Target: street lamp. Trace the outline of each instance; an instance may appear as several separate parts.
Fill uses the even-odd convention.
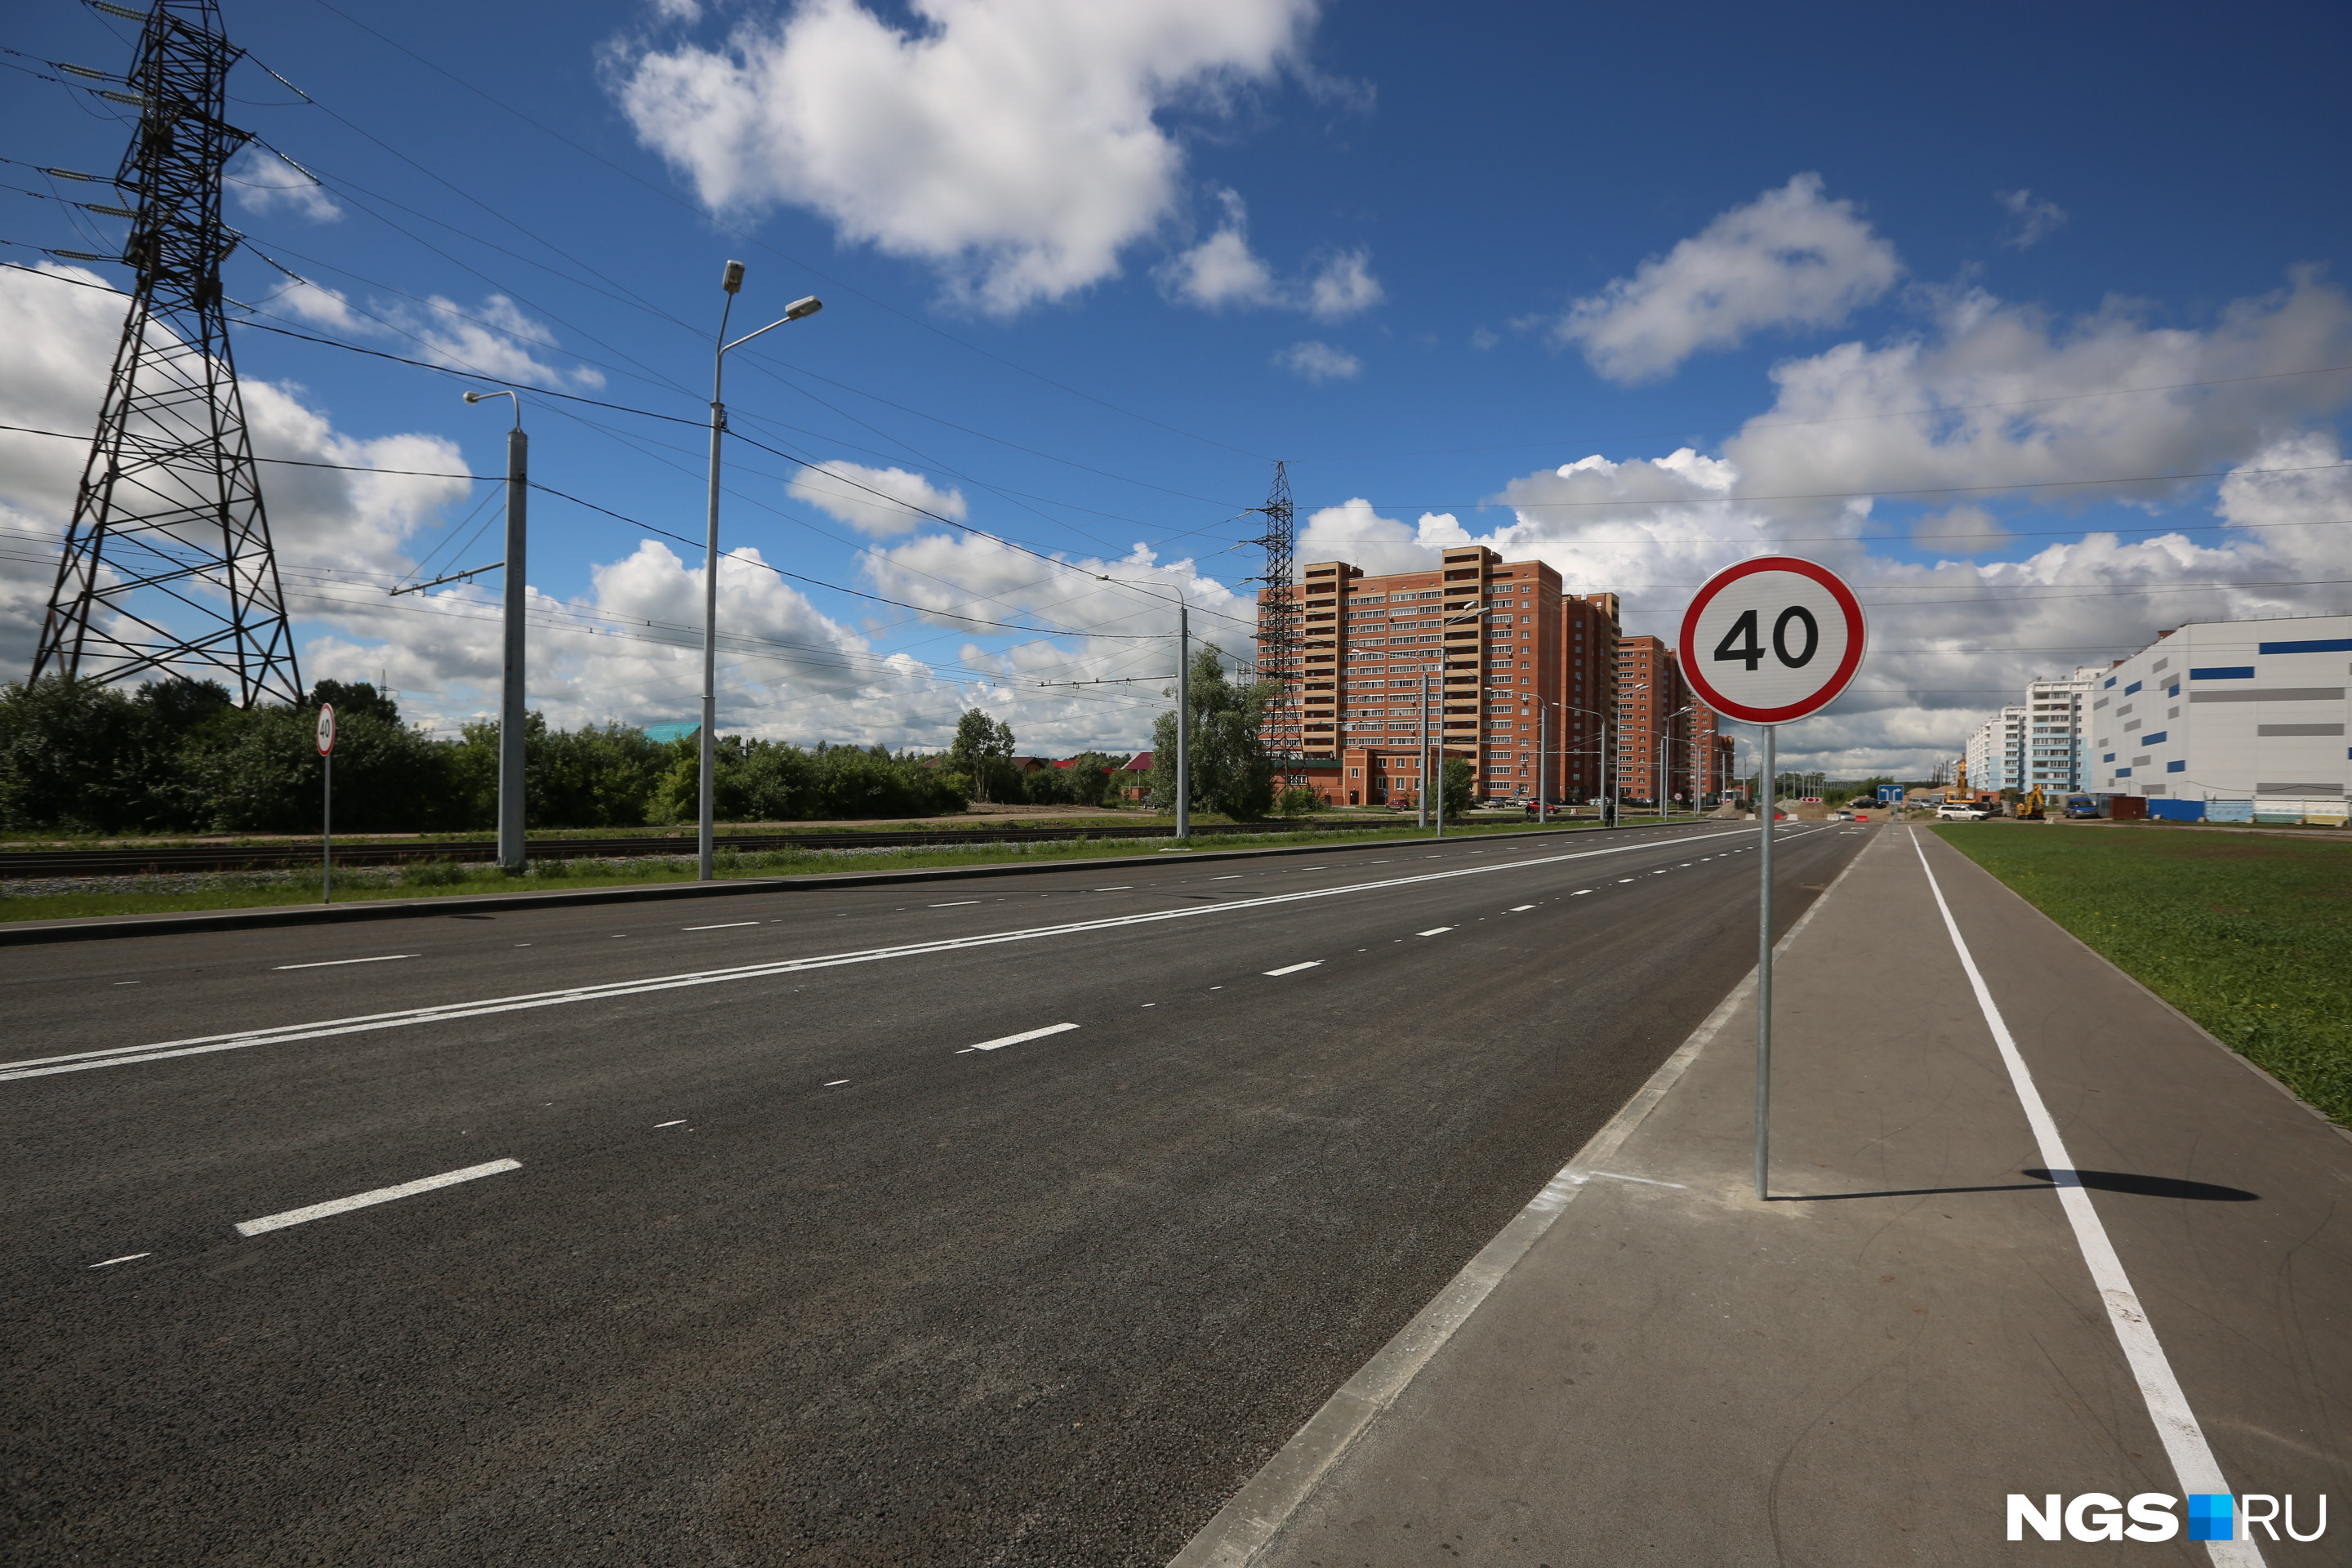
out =
[[[817,313],[823,307],[818,297],[805,297],[792,303],[782,317],[746,335],[729,342],[726,333],[734,298],[740,289],[744,274],[743,263],[728,260],[721,283],[727,298],[716,340],[710,425],[705,571],[705,617],[699,749],[698,848],[699,880],[714,880],[716,631],[721,441],[726,421],[721,388],[725,353],[780,326]]]
[[[527,595],[525,552],[528,482],[527,438],[520,422],[520,395],[511,389],[492,392],[467,391],[461,395],[468,405],[504,395],[512,400],[514,421],[509,436],[504,577],[502,686],[498,775],[498,862],[502,869],[518,874],[527,868],[525,805],[525,672]]]
[[[1181,585],[1173,585],[1178,613],[1178,664],[1177,685],[1178,716],[1176,759],[1177,778],[1174,837],[1181,843],[1189,840],[1190,773],[1189,769],[1189,598]],[[1157,587],[1096,573],[1097,579],[1166,597]]]
[[[1660,721],[1660,767],[1655,784],[1660,820],[1663,824],[1670,815],[1667,809],[1671,763],[1672,725],[1674,721],[1693,710],[1695,704],[1688,704],[1664,717]]]
[[[1431,671],[1424,669],[1422,679],[1421,816],[1423,826],[1428,823],[1429,789],[1431,779],[1428,726],[1428,694]],[[1444,818],[1443,711],[1441,708],[1438,762],[1435,773],[1437,790],[1435,816],[1435,837],[1443,838]],[[1477,606],[1441,619],[1441,639],[1444,628],[1459,624],[1475,622],[1494,612],[1490,607]],[[1445,653],[1442,647],[1436,653],[1436,677],[1442,684]]]

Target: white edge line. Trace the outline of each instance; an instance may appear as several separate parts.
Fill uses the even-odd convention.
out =
[[[2091,1199],[2078,1178],[2058,1183],[2060,1199],[2090,1275],[2183,1492],[2212,1494],[2231,1491]],[[2077,1168],[1957,923],[1914,826],[1908,834],[1949,937],[2036,1141],[2043,1163],[2055,1178],[2072,1174]],[[2264,1559],[2252,1541],[2205,1542],[2215,1568],[2258,1568]]]
[[[975,1044],[962,1049],[970,1051],[989,1051],[1076,1029],[1080,1026],[1075,1023],[1066,1022]]]
[[[1138,914],[830,954],[505,996],[33,1058],[0,1062],[1,1081],[396,1027],[792,973],[1215,914],[1501,871],[1517,870],[1661,847],[1656,841],[1640,840],[1524,861],[1412,874],[1363,882],[1255,897],[1222,904],[1193,904]],[[1719,830],[1696,837],[1708,838],[1730,836]]]
[[[510,1157],[469,1167],[239,1223],[234,1227],[239,1235],[248,1237],[328,1216],[520,1168],[520,1163]]]
[[[1353,1445],[1544,1235],[1593,1173],[1594,1163],[1611,1157],[1671,1090],[1688,1068],[1753,994],[1757,974],[1753,967],[1676,1051],[1477,1256],[1337,1393],[1170,1563],[1167,1568],[1246,1568]],[[1862,858],[1857,854],[1774,946],[1776,955],[1790,947]]]
[[[1261,973],[1269,977],[1276,977],[1297,973],[1318,966],[1325,961],[1307,961]]]
[[[332,961],[323,961],[273,966],[276,971],[294,970],[391,961],[415,958],[422,955],[414,953],[383,955]]]

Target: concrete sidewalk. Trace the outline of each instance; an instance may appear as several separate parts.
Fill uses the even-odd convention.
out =
[[[1498,1565],[2352,1562],[2352,1521],[2332,1517],[2318,1542],[2238,1545],[2007,1542],[2007,1496],[2202,1492],[2183,1484],[2142,1390],[1927,879],[1930,866],[1969,947],[2230,1491],[2293,1496],[2295,1529],[2310,1533],[2319,1496],[2352,1505],[2352,1142],[1926,831],[1887,826],[1786,943],[1777,971],[1773,1201],[1751,1193],[1754,1009],[1744,986],[1536,1204],[1197,1537],[1179,1563],[1290,1568],[1461,1563]]]

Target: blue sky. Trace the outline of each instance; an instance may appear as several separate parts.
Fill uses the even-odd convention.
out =
[[[1848,570],[1873,607],[1874,654],[1838,707],[1783,738],[1783,754],[1848,773],[1922,765],[2032,675],[2106,660],[2188,618],[2341,613],[2352,568],[2336,422],[2352,383],[2338,65],[2351,38],[2341,7],[1979,8],[1959,18],[1867,8],[1429,8],[1271,0],[962,0],[923,6],[226,4],[229,34],[316,104],[240,66],[233,117],[324,179],[320,188],[257,154],[236,165],[229,219],[250,237],[228,282],[256,321],[692,421],[702,417],[724,259],[747,262],[741,327],[814,292],[826,307],[730,362],[735,444],[721,542],[760,559],[723,573],[724,727],[798,739],[940,744],[963,706],[988,707],[1039,751],[1139,744],[1160,701],[1156,685],[1040,686],[1164,673],[1162,601],[1093,574],[1192,594],[1198,626],[1241,647],[1240,611],[1272,458],[1288,460],[1309,555],[1400,567],[1462,537],[1553,561],[1579,589],[1623,592],[1630,630],[1668,632],[1692,586],[1728,560],[1781,547]],[[490,486],[269,473],[308,676],[388,677],[413,715],[449,726],[491,705],[497,583],[391,601],[396,581],[496,555],[451,533]],[[699,553],[641,527],[541,494],[533,499],[534,700],[559,721],[684,718],[693,704]],[[503,416],[457,400],[468,381],[248,329],[236,346],[263,451],[430,472],[499,472]],[[534,478],[638,522],[699,540],[703,437],[689,425],[530,397]],[[121,302],[22,270],[0,272],[5,423],[86,430]],[[0,436],[0,657],[25,666],[80,455],[68,442]],[[0,114],[6,184],[87,198],[27,164],[110,172],[126,127],[88,93],[12,73]],[[122,67],[131,26],[54,2],[0,27],[15,65]],[[121,227],[32,195],[12,205],[0,260],[119,284],[121,268],[57,262],[32,247],[97,249]],[[916,500],[980,534],[875,502],[874,489]],[[809,479],[780,452],[834,466],[847,482]]]

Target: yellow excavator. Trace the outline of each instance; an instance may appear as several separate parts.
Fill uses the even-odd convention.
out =
[[[2021,820],[2045,820],[2045,802],[2042,789],[2037,786],[2030,792],[2018,808],[2018,816]]]

